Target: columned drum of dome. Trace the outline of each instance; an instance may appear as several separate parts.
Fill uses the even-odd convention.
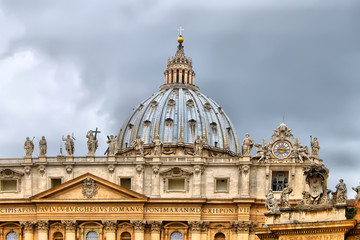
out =
[[[159,91],[141,103],[122,127],[118,135],[118,154],[122,154],[129,151],[133,148],[134,142],[137,138],[141,139],[146,147],[151,147],[154,139],[158,137],[165,146],[175,146],[180,145],[191,148],[197,138],[202,140],[205,149],[229,153],[233,155],[240,153],[240,146],[233,126],[230,120],[219,105],[214,101],[200,92],[198,87],[194,85],[194,81],[195,73],[192,68],[192,60],[185,56],[182,37],[181,34],[178,40],[179,44],[175,56],[168,60],[167,68],[164,73],[165,77],[165,84],[161,86]]]

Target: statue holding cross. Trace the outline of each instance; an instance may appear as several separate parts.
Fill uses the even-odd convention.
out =
[[[95,156],[95,153],[98,147],[98,141],[96,137],[98,132],[99,133],[101,132],[97,130],[97,127],[95,131],[91,130],[88,131],[86,135],[86,138],[88,138],[87,144],[89,152],[88,152],[87,156]],[[94,134],[95,132],[95,136]]]

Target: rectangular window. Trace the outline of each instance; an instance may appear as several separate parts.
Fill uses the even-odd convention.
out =
[[[229,180],[228,178],[216,178],[215,181],[215,192],[228,192]]]
[[[132,186],[131,182],[131,178],[120,178],[120,186],[130,190],[132,189],[131,184]]]
[[[278,171],[280,172],[272,172],[272,190],[275,191],[282,191],[287,183],[288,183],[288,172],[282,172]]]
[[[173,179],[168,179],[168,190],[171,191],[185,191],[185,179],[181,178],[175,178]]]
[[[18,191],[17,190],[17,180],[1,180],[1,191],[6,192]]]
[[[51,178],[51,188],[53,188],[62,184],[62,179],[60,178]]]

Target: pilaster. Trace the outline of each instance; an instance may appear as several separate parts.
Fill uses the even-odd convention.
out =
[[[48,238],[48,232],[49,228],[48,221],[43,220],[39,220],[37,223],[38,235],[38,240],[47,240]]]
[[[75,220],[63,220],[62,222],[65,226],[66,233],[65,235],[65,239],[68,240],[74,240],[76,239],[75,236],[77,224]]]
[[[209,222],[202,222],[201,227],[201,240],[207,240],[208,238]]]
[[[132,220],[131,222],[133,226],[134,230],[134,236],[135,238],[133,239],[140,240],[144,240],[144,231],[146,223],[146,220]]]
[[[241,165],[240,169],[239,169],[241,173],[241,179],[240,183],[241,183],[240,193],[240,197],[244,197],[246,198],[250,197],[249,189],[250,179],[250,166],[248,165]]]
[[[135,184],[135,191],[139,193],[143,194],[143,185],[144,171],[144,165],[140,164],[139,164],[134,168],[136,169]]]
[[[199,221],[189,221],[188,223],[190,227],[191,233],[191,240],[202,240],[200,239],[201,227],[201,223],[203,222]]]
[[[160,234],[162,223],[162,221],[153,221],[149,222],[151,234],[151,240],[160,240]]]
[[[33,233],[34,233],[33,229],[36,223],[35,221],[23,221],[25,222],[20,222],[21,226],[23,227],[24,235],[24,240],[33,240]]]
[[[201,178],[203,170],[203,167],[200,165],[195,165],[194,167],[193,184],[193,193],[192,197],[198,198],[201,197]]]
[[[115,220],[103,220],[102,223],[104,225],[106,240],[116,240],[116,231],[117,221]]]
[[[159,169],[160,169],[158,165],[154,165],[153,167],[152,165],[152,181],[151,196],[154,197],[160,197],[160,182]]]

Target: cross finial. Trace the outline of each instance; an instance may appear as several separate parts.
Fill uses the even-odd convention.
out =
[[[179,29],[176,30],[179,31],[181,37],[182,33],[183,29],[184,30],[182,27],[181,25]]]

